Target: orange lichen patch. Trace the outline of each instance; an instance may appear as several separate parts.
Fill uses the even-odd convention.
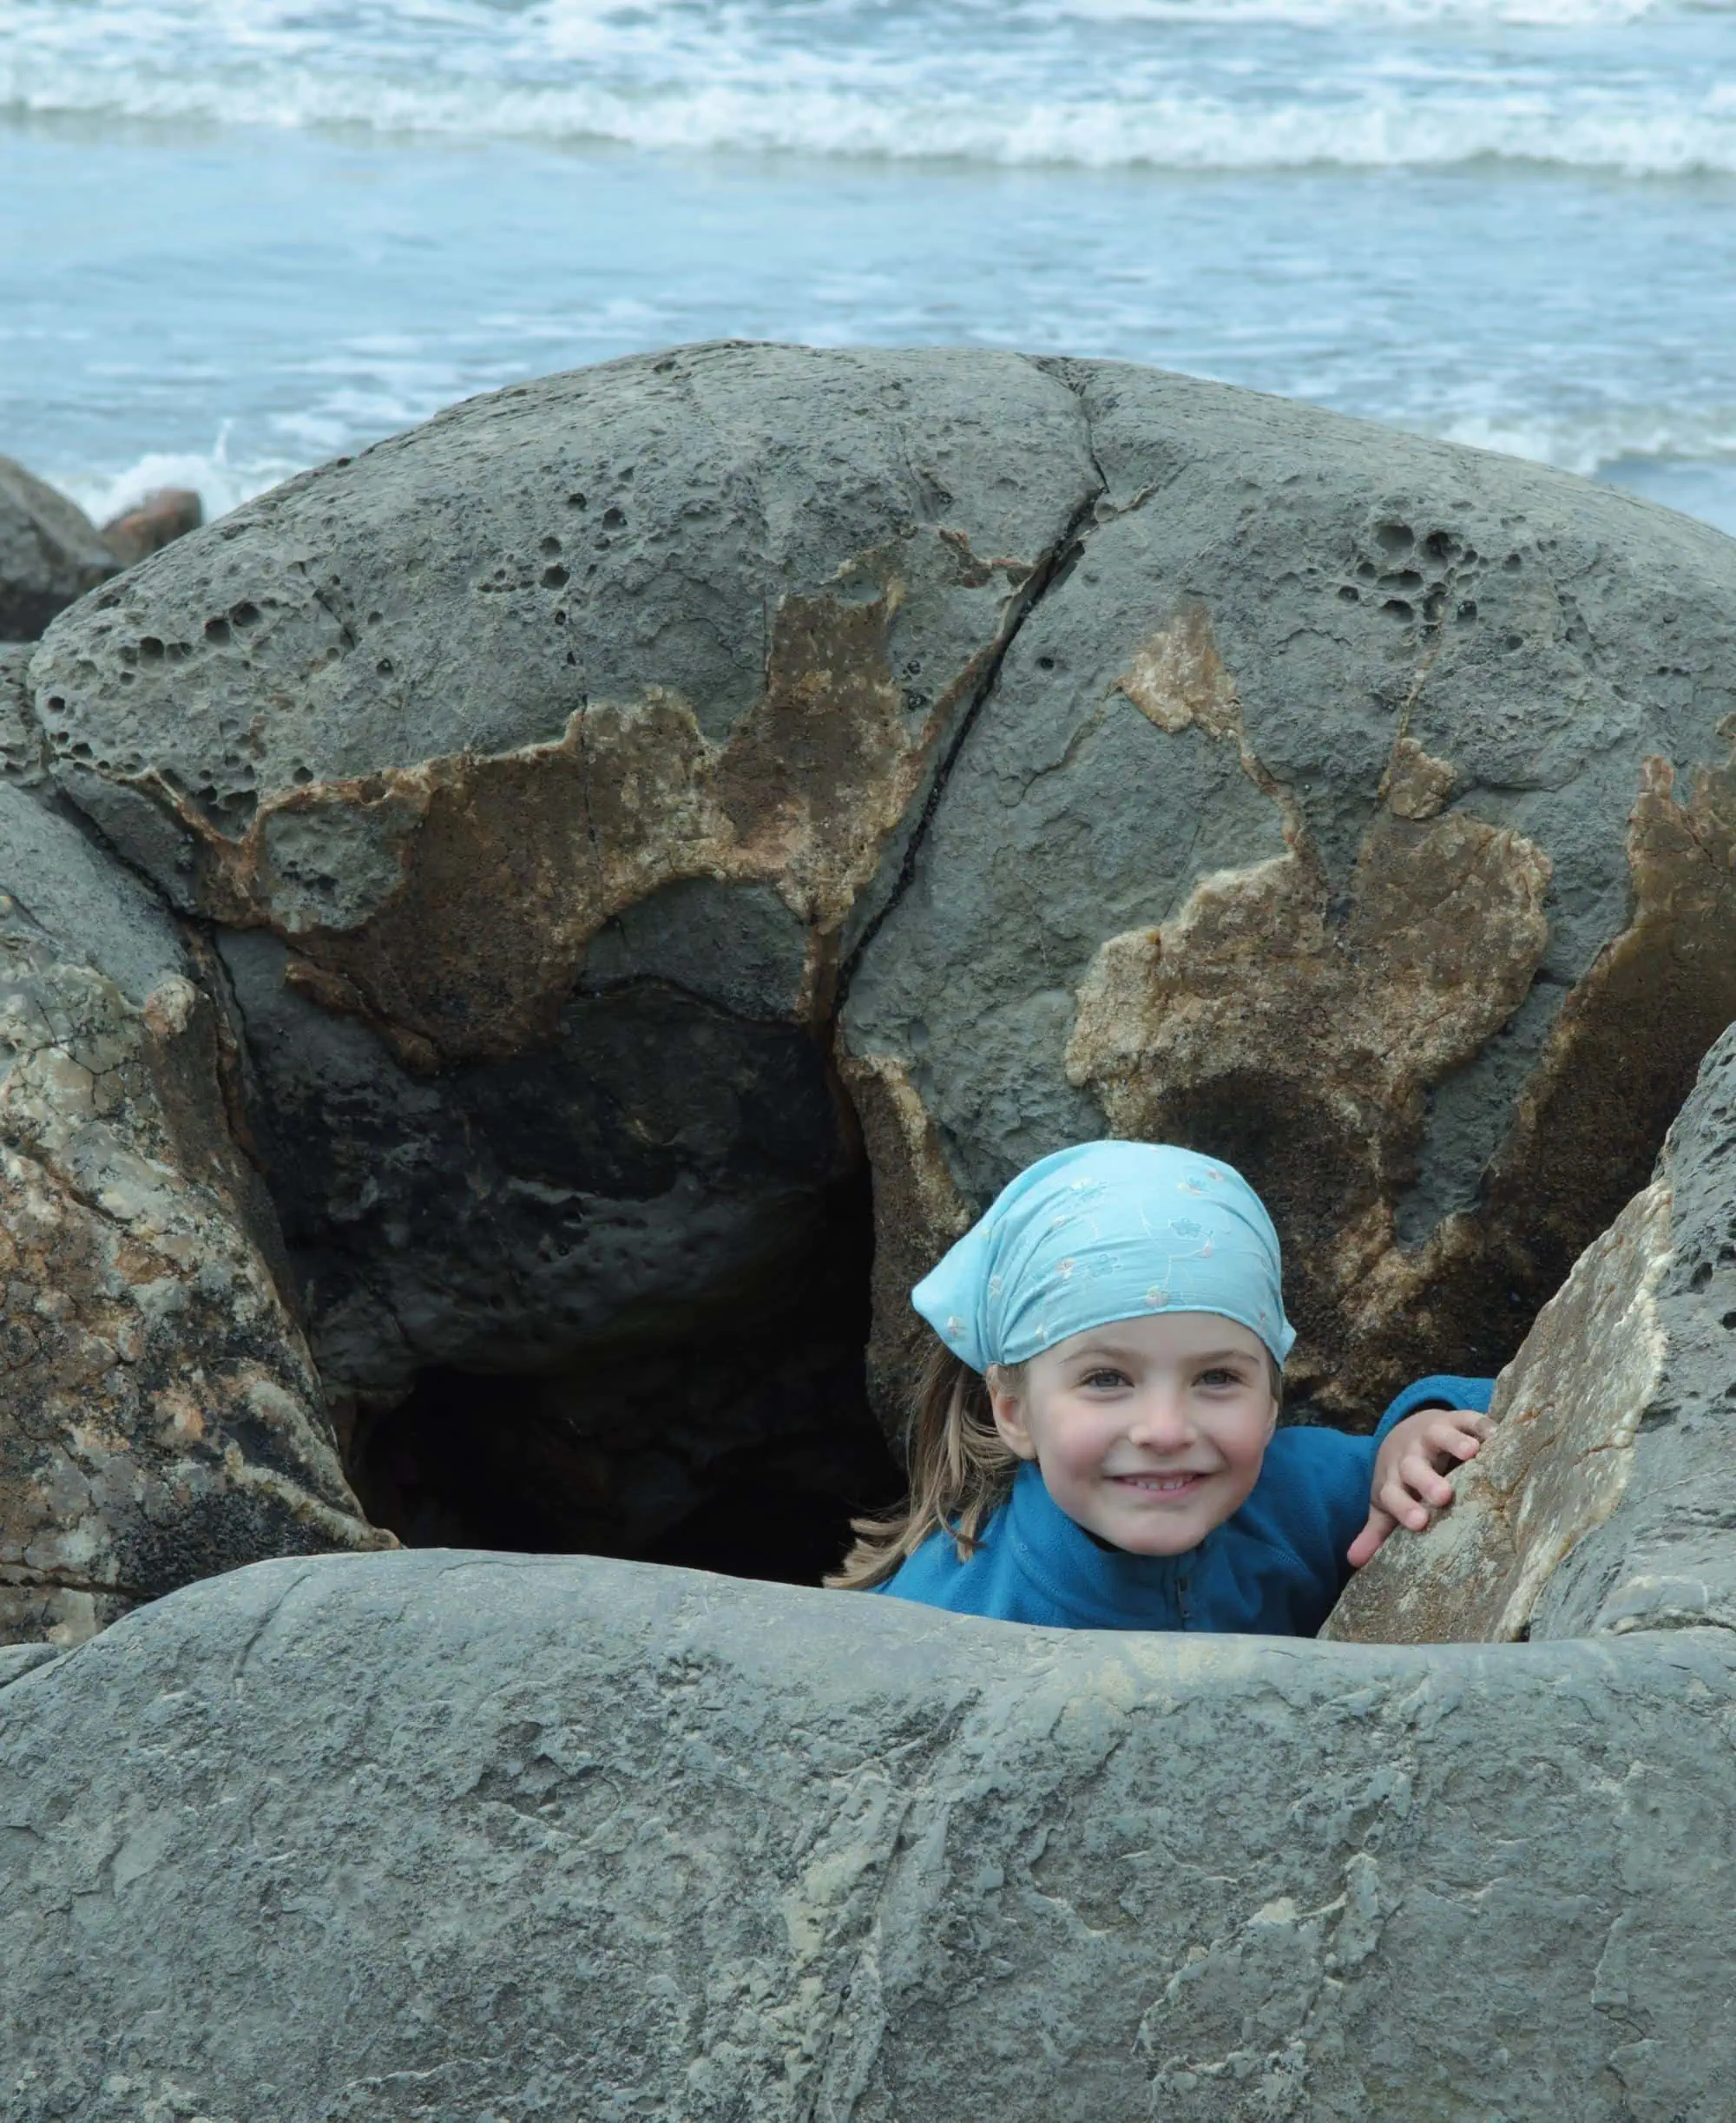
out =
[[[1655,1296],[1671,1255],[1671,1200],[1668,1185],[1658,1181],[1634,1197],[1612,1226],[1581,1256],[1559,1293],[1542,1309],[1516,1358],[1499,1378],[1492,1413],[1498,1427],[1476,1459],[1457,1474],[1454,1504],[1422,1535],[1398,1529],[1347,1590],[1321,1634],[1345,1642],[1515,1640],[1527,1633],[1540,1594],[1568,1552],[1614,1510],[1628,1482],[1635,1435],[1662,1377],[1667,1344]]]
[[[935,741],[1003,640],[1027,563],[976,562],[957,536],[934,542],[949,579],[978,588],[998,571],[1009,586],[998,628],[926,704],[912,710],[891,673],[891,637],[905,593],[901,547],[861,556],[841,571],[837,591],[786,597],[773,617],[763,695],[724,744],[707,739],[688,701],[653,687],[634,702],[594,702],[573,714],[561,739],[496,755],[456,754],[359,778],[313,784],[266,798],[241,838],[227,838],[185,795],[153,779],[150,793],[172,806],[199,844],[201,908],[232,926],[270,926],[293,949],[288,978],[326,1008],[363,1016],[414,1067],[510,1056],[549,1037],[585,948],[605,922],[663,886],[693,877],[771,884],[823,946],[838,933],[927,773]],[[829,956],[814,951],[809,1007],[823,1008]]]
[[[423,800],[391,843],[403,875],[398,889],[352,930],[315,927],[293,937],[300,962],[291,977],[326,1007],[352,1009],[385,1029],[411,1064],[509,1055],[549,1035],[584,947],[609,917],[678,877],[743,874],[739,848],[714,797],[715,757],[685,702],[655,694],[632,710],[601,706],[575,714],[562,741],[495,757],[460,755],[430,762],[396,780],[418,782]],[[266,878],[249,914],[272,920],[276,906]],[[345,796],[336,784],[321,796],[339,804]]]
[[[1547,942],[1548,858],[1519,834],[1457,814],[1420,821],[1382,812],[1365,835],[1342,916],[1331,913],[1326,878],[1304,834],[1292,832],[1291,852],[1251,867],[1204,877],[1172,922],[1108,939],[1082,983],[1065,1065],[1070,1080],[1096,1094],[1112,1130],[1124,1136],[1198,1141],[1236,1158],[1268,1194],[1289,1246],[1292,1316],[1304,1337],[1295,1369],[1303,1377],[1335,1369],[1345,1300],[1394,1246],[1393,1202],[1413,1173],[1426,1088],[1469,1061],[1525,997]]]
[[[1114,686],[1158,727],[1172,736],[1194,726],[1213,739],[1234,743],[1244,772],[1278,805],[1286,840],[1294,846],[1303,838],[1302,823],[1292,794],[1265,769],[1247,739],[1240,696],[1217,647],[1208,614],[1202,605],[1192,602],[1140,645]]]
[[[1157,631],[1139,647],[1115,687],[1160,728],[1173,735],[1195,726],[1214,739],[1243,740],[1242,713],[1235,687],[1218,652],[1208,616],[1201,606],[1186,608],[1172,624]]]
[[[909,1292],[970,1225],[972,1214],[952,1180],[937,1133],[904,1062],[884,1055],[856,1056],[839,1053],[838,1068],[855,1109],[872,1173],[875,1234],[872,1274],[873,1325],[866,1355],[871,1400],[890,1427],[896,1428],[910,1401],[927,1332],[910,1306]]]
[[[205,1419],[195,1400],[182,1387],[170,1387],[155,1396],[155,1410],[159,1421],[159,1443],[174,1448],[202,1438],[205,1432]]]

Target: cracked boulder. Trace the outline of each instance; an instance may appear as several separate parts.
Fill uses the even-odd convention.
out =
[[[30,687],[53,781],[175,905],[211,928],[241,1040],[256,1140],[308,1294],[314,1351],[333,1390],[381,1407],[427,1372],[556,1374],[608,1351],[698,1346],[732,1321],[808,1315],[837,1192],[871,1165],[877,1207],[875,1380],[889,1413],[910,1357],[908,1286],[1011,1173],[1057,1144],[1108,1132],[1184,1140],[1240,1164],[1272,1206],[1291,1267],[1293,1390],[1353,1425],[1418,1370],[1498,1369],[1578,1255],[1643,1182],[1706,1046],[1736,1014],[1736,542],[1651,504],[1543,469],[1152,371],[971,352],[891,352],[720,345],[634,358],[477,400],[190,534],[56,623],[31,663]]]
[[[0,457],[0,643],[34,641],[58,613],[116,571],[122,563],[96,528],[76,504],[9,457]]]
[[[1455,1480],[1456,1502],[1424,1535],[1397,1533],[1346,1591],[1324,1633],[1347,1641],[1516,1640],[1712,1625],[1736,1631],[1736,1027],[1713,1044],[1650,1180],[1579,1260],[1496,1384],[1494,1436]]]
[[[128,2123],[161,2117],[424,2123],[659,2118],[675,2123],[1318,2123],[1364,2118],[1724,2123],[1736,2064],[1726,1938],[1736,1866],[1728,1785],[1736,1636],[1694,1628],[1589,1643],[1378,1646],[1024,1629],[858,1595],[759,1586],[592,1559],[424,1553],[268,1563],[184,1592],[0,1688],[0,1927],[8,1945],[0,2007],[7,2123]]]
[[[1096,489],[1074,394],[1022,358],[720,346],[620,363],[464,404],[410,435],[299,479],[177,543],[59,625],[35,659],[31,685],[60,786],[179,908],[213,924],[249,1056],[259,1144],[306,1286],[316,1355],[333,1390],[388,1402],[427,1368],[545,1373],[605,1343],[700,1336],[775,1298],[802,1310],[833,1193],[861,1165],[855,1127],[827,1052],[840,964],[889,897],[941,760]]]
[[[1364,1427],[1404,1378],[1436,1370],[1490,1374],[1512,1356],[1538,1308],[1645,1180],[1706,1048],[1736,1014],[1736,542],[1706,526],[1561,473],[1204,383],[1112,365],[1067,364],[1104,484],[1088,524],[1020,629],[945,780],[898,897],[852,969],[839,1045],[884,1195],[875,1368],[892,1400],[912,1354],[903,1294],[965,1220],[1026,1162],[1062,1143],[1105,1133],[1189,1143],[1239,1164],[1274,1212],[1299,1338],[1289,1383],[1337,1421]]]
[[[173,923],[146,888],[97,850],[76,825],[10,774],[0,778],[0,1639],[77,1642],[141,1601],[262,1555],[383,1545],[391,1539],[366,1525],[345,1482],[309,1355],[273,1271],[284,1265],[269,1199],[234,1141],[223,1085],[224,1023],[203,993]]]

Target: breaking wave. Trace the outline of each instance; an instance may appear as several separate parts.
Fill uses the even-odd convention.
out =
[[[1736,0],[673,0],[654,8],[602,0],[372,0],[311,9],[294,0],[0,0],[0,111],[591,143],[644,149],[1194,171],[1330,167],[1444,168],[1492,159],[1643,175],[1736,172],[1736,84],[1729,63]]]

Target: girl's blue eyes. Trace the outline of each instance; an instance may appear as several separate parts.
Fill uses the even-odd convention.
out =
[[[1194,1382],[1198,1385],[1211,1389],[1239,1388],[1246,1383],[1240,1374],[1220,1367],[1214,1367],[1198,1375]],[[1101,1390],[1129,1386],[1132,1383],[1128,1375],[1114,1370],[1095,1370],[1083,1377],[1080,1383],[1084,1387]]]

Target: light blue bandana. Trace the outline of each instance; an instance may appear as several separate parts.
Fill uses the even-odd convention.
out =
[[[1043,1158],[1016,1177],[912,1293],[913,1304],[952,1351],[975,1370],[1020,1363],[1085,1330],[1150,1313],[1203,1311],[1235,1320],[1258,1335],[1281,1365],[1296,1339],[1282,1308],[1280,1248],[1274,1228],[1257,1194],[1232,1167],[1180,1147],[1122,1141],[1082,1144]]]

